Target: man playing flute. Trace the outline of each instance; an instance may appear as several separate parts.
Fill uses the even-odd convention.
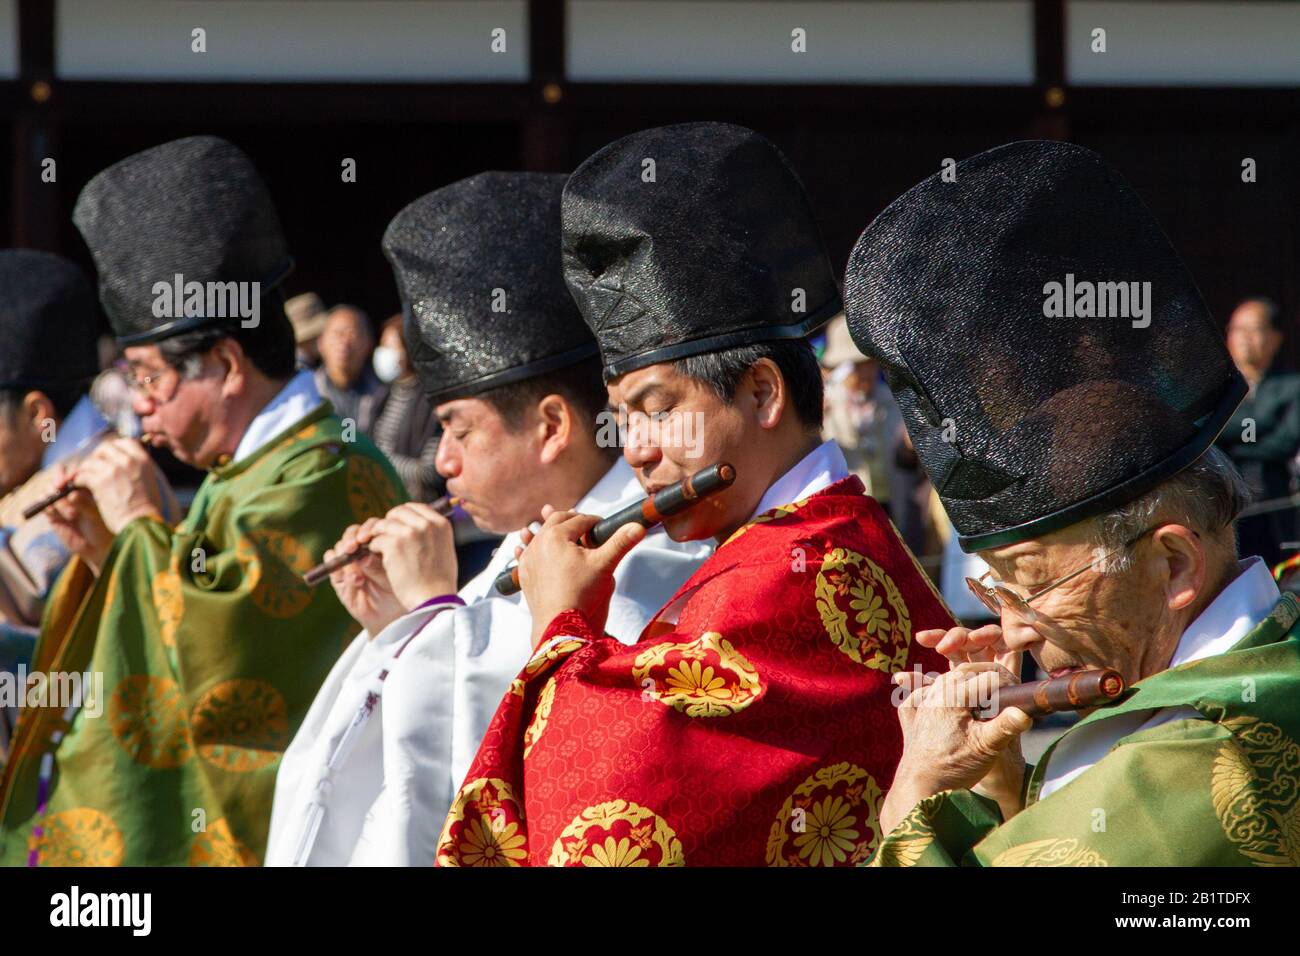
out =
[[[403,504],[383,518],[349,528],[331,554],[367,545],[370,556],[333,574],[332,582],[344,604],[364,628],[331,673],[285,758],[277,784],[268,863],[282,865],[431,865],[443,819],[496,707],[531,654],[532,616],[521,595],[501,596],[492,582],[514,560],[519,529],[541,518],[544,505],[608,515],[637,501],[644,494],[630,467],[619,458],[616,428],[599,426],[606,406],[597,345],[565,287],[560,262],[560,202],[564,175],[490,172],[441,188],[411,203],[393,219],[382,243],[403,300],[411,359],[444,427],[435,464],[478,527],[508,535],[486,568],[457,593],[457,565],[449,520],[427,505]],[[610,602],[610,633],[632,642],[656,610],[712,550],[702,543],[675,544],[662,530],[648,535],[621,566]],[[361,729],[348,730],[364,707]]]
[[[51,506],[50,516],[75,556],[57,583],[45,615],[37,654],[50,671],[102,675],[103,695],[79,708],[57,701],[23,715],[0,787],[0,859],[9,864],[179,865],[258,864],[263,855],[278,760],[355,626],[333,594],[307,588],[300,577],[349,524],[385,513],[404,497],[399,479],[372,444],[346,427],[318,397],[309,373],[295,373],[293,332],[283,313],[280,283],[292,265],[267,188],[245,155],[223,139],[193,136],[130,156],[91,179],[78,199],[73,218],[97,263],[101,303],[129,362],[143,428],[184,462],[209,471],[181,524],[167,524],[149,455],[137,441],[110,439],[62,476],[82,489]]]
[[[86,457],[112,431],[89,397],[90,386],[98,371],[98,321],[93,288],[76,265],[52,253],[25,249],[0,250],[0,336],[5,344],[0,354],[0,513],[0,667],[11,672],[20,664],[30,668],[41,616],[51,586],[70,558],[44,511],[29,518],[25,514],[58,490],[58,465]],[[21,707],[6,707],[0,719],[0,760],[7,749],[10,734]],[[176,502],[167,495],[164,512],[169,521],[178,518]]]
[[[664,523],[674,540],[717,540],[717,551],[669,600],[630,648],[606,635],[613,569],[643,531],[626,527],[599,549],[584,549],[578,541],[600,516],[555,510],[523,553],[520,567],[537,649],[501,704],[446,820],[438,855],[441,865],[671,866],[676,865],[844,865],[866,860],[879,838],[878,812],[901,749],[889,677],[915,663],[933,671],[942,659],[911,640],[915,629],[952,626],[952,619],[874,500],[866,496],[834,444],[820,442],[822,395],[819,367],[806,335],[840,311],[839,291],[801,184],[779,151],[751,130],[725,124],[699,123],[644,131],[615,142],[588,159],[566,183],[563,205],[564,276],[601,348],[610,402],[629,418],[625,457],[648,492],[670,485],[709,463],[731,462],[737,475],[732,487]]]
[[[881,816],[886,836],[873,865],[1060,866],[1239,866],[1300,864],[1300,604],[1280,594],[1260,557],[1238,558],[1233,523],[1245,495],[1235,468],[1212,445],[1247,390],[1193,281],[1150,211],[1124,179],[1096,153],[1064,143],[1022,141],[958,163],[955,183],[933,176],[898,199],[867,228],[853,252],[846,281],[848,321],[857,346],[882,364],[911,436],[967,552],[978,552],[992,570],[971,586],[1001,624],[917,634],[954,663],[944,676],[902,675],[904,754]],[[1117,703],[1089,711],[1028,768],[1018,740],[1031,722],[1013,707],[988,724],[974,721],[964,701],[1014,681],[1025,651],[1053,678],[1085,668],[1114,668],[1131,687]]]

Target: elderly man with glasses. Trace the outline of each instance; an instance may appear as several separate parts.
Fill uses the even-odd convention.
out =
[[[73,215],[98,268],[100,300],[124,354],[142,428],[184,462],[208,472],[183,522],[169,522],[148,452],[138,440],[111,438],[65,469],[60,483],[78,489],[49,508],[49,519],[75,557],[53,588],[32,670],[103,680],[94,698],[49,699],[22,714],[0,784],[0,863],[8,865],[250,865],[262,861],[280,757],[356,625],[329,589],[310,589],[301,577],[350,524],[384,514],[402,500],[401,482],[383,457],[363,436],[352,441],[305,371],[295,373],[293,332],[282,310],[279,286],[291,262],[268,191],[246,156],[228,142],[192,136],[131,156],[93,178],[82,192]],[[186,290],[182,309],[157,294],[174,284]]]
[[[1063,143],[1025,142],[1001,147],[958,164],[956,182],[927,179],[890,206],[863,232],[850,260],[844,298],[857,346],[881,362],[920,456],[968,553],[979,553],[991,570],[968,584],[1000,624],[918,632],[917,641],[946,655],[953,667],[944,675],[898,674],[904,754],[880,814],[884,839],[871,865],[1294,865],[1300,862],[1297,794],[1300,788],[1300,603],[1278,590],[1260,557],[1238,558],[1233,522],[1245,500],[1244,485],[1229,460],[1211,445],[1247,392],[1190,277],[1153,216],[1121,176],[1093,152]],[[1015,680],[1026,651],[1054,679],[1097,668],[1118,670],[1129,688],[1109,705],[1092,708],[1030,768],[1022,759],[1018,738],[1033,722],[1016,706],[981,721],[972,708]],[[1064,311],[1044,301],[1061,285],[1085,291]],[[1148,297],[1137,310],[1120,286]]]

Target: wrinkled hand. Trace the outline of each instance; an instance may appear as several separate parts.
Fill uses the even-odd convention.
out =
[[[970,661],[970,654],[982,656],[990,645],[972,646],[968,635],[957,635],[946,645],[929,631],[926,645],[949,649],[953,669],[937,677],[904,672],[893,676],[907,695],[898,708],[904,740],[903,755],[881,813],[882,832],[890,832],[919,800],[948,789],[975,788],[997,800],[1006,818],[1019,809],[1019,783],[1023,776],[1024,764],[1018,737],[1032,726],[1032,720],[1019,708],[1008,708],[990,721],[975,720],[971,709],[992,698],[997,687],[1018,683],[1018,676],[1002,664],[992,660]],[[989,640],[984,634],[973,643]]]
[[[645,537],[646,529],[635,523],[622,527],[600,548],[588,549],[580,544],[581,537],[603,519],[570,511],[552,511],[548,505],[543,511],[544,524],[535,535],[529,530],[520,534],[526,546],[518,551],[520,581],[533,621],[533,646],[539,645],[549,623],[561,612],[572,609],[582,611],[597,632],[603,632],[614,588],[614,570],[629,551]]]
[[[367,545],[372,553],[380,556],[392,592],[407,612],[433,597],[456,592],[458,568],[452,522],[425,503],[410,502],[395,507],[367,531],[358,535],[359,543]]]
[[[149,454],[137,440],[119,438],[105,441],[76,466],[73,481],[90,492],[104,524],[114,536],[126,526],[136,518],[147,517],[162,521],[163,505],[156,472]]]
[[[70,553],[80,556],[97,577],[106,560],[114,537],[101,516],[93,497],[86,491],[78,490],[49,506],[44,513],[58,539]],[[58,489],[74,482],[72,470],[61,464],[55,466],[53,473]]]
[[[330,574],[330,582],[345,609],[374,637],[406,610],[394,594],[380,556],[373,553]],[[359,538],[364,532],[367,542],[380,518],[371,518],[362,524],[349,526],[337,544],[325,552],[324,560],[328,561],[338,556],[355,552],[361,545]]]
[[[921,631],[916,634],[917,642],[946,656],[952,668],[967,662],[992,662],[1014,675],[1018,682],[1021,671],[1022,652],[1006,650],[1001,629],[998,624],[990,624],[973,630],[962,627]],[[1025,762],[1017,740],[1015,746],[1007,748],[985,777],[973,789],[998,801],[1007,820],[1021,809],[1020,801],[1025,768]]]

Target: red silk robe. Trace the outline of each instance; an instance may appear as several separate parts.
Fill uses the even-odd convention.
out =
[[[875,500],[852,475],[794,505],[772,509],[737,531],[692,576],[631,647],[598,634],[582,613],[567,611],[550,622],[544,643],[505,695],[447,818],[439,843],[439,865],[851,865],[866,861],[880,840],[879,809],[900,757],[902,742],[890,674],[919,664],[926,672],[947,670],[943,658],[911,641],[914,631],[955,623]]]

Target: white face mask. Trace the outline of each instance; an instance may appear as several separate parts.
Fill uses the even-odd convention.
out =
[[[372,360],[375,373],[383,383],[392,383],[400,377],[402,371],[400,353],[395,348],[380,346],[375,348]]]

